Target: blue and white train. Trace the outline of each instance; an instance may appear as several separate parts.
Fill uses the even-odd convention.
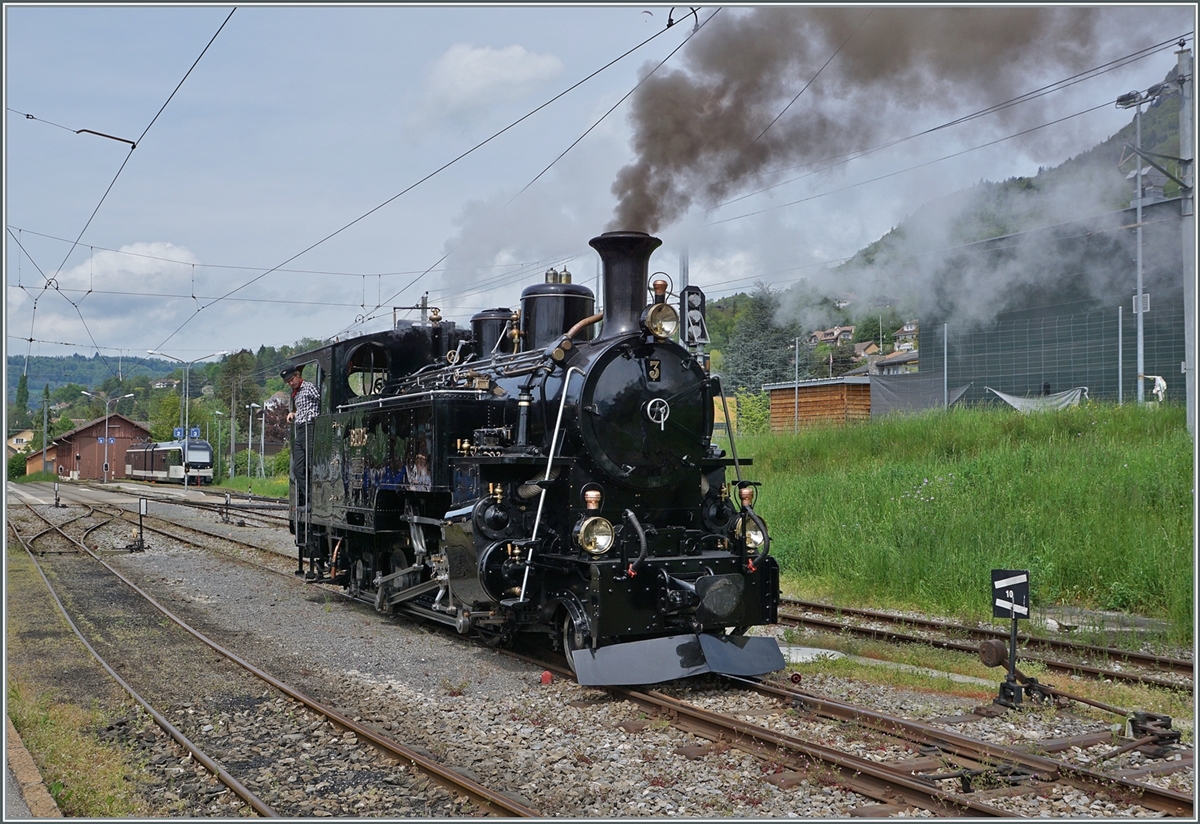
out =
[[[167,483],[184,483],[186,475],[188,485],[212,484],[214,457],[212,446],[206,441],[199,439],[181,441],[135,444],[127,448],[125,462],[125,476],[131,479]]]

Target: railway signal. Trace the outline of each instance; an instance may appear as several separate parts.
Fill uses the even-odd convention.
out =
[[[1011,628],[1009,662],[1009,670],[1005,680],[1001,682],[995,704],[1017,709],[1021,706],[1023,689],[1018,680],[1016,669],[1018,621],[1029,617],[1029,570],[1013,570],[995,569],[991,571],[992,583],[993,616],[997,618],[1011,618]]]

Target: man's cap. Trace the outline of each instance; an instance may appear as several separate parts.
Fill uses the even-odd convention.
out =
[[[288,366],[283,369],[280,374],[282,379],[285,381],[289,380],[293,375],[299,373],[299,369],[293,366]]]

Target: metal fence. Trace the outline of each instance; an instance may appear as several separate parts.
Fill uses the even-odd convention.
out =
[[[1135,402],[1137,398],[1137,318],[1131,306],[1053,316],[1012,319],[979,329],[959,329],[951,324],[922,332],[920,371],[944,374],[948,386],[970,385],[964,403],[996,402],[986,386],[1017,396],[1048,394],[1083,386],[1092,400]],[[1167,400],[1181,400],[1184,396],[1184,311],[1182,295],[1165,295],[1143,315],[1143,347],[1144,375],[1161,376],[1167,383]],[[1151,400],[1152,378],[1144,384],[1144,397]]]
[[[1001,403],[986,387],[1019,397],[1055,393],[1083,386],[1092,400],[1135,402],[1137,398],[1137,319],[1131,303],[1125,306],[1053,315],[1038,315],[1043,309],[981,327],[967,327],[950,323],[921,327],[918,370],[923,375],[938,375],[950,389],[970,385],[959,403],[972,404]],[[1166,401],[1184,402],[1185,378],[1181,367],[1185,356],[1183,293],[1163,291],[1156,294],[1143,318],[1143,356],[1146,376],[1161,376],[1167,383]],[[793,367],[789,365],[776,379],[777,384],[793,384]],[[1145,379],[1144,398],[1152,401],[1153,378]]]

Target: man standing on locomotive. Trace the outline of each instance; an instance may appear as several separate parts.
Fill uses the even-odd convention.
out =
[[[312,435],[311,428],[319,409],[319,394],[314,384],[303,379],[301,372],[297,367],[289,366],[282,369],[281,376],[291,390],[291,409],[287,416],[287,422],[295,424],[291,461],[291,475],[297,491],[296,503],[299,512],[305,511],[309,503],[308,492],[308,461]]]

